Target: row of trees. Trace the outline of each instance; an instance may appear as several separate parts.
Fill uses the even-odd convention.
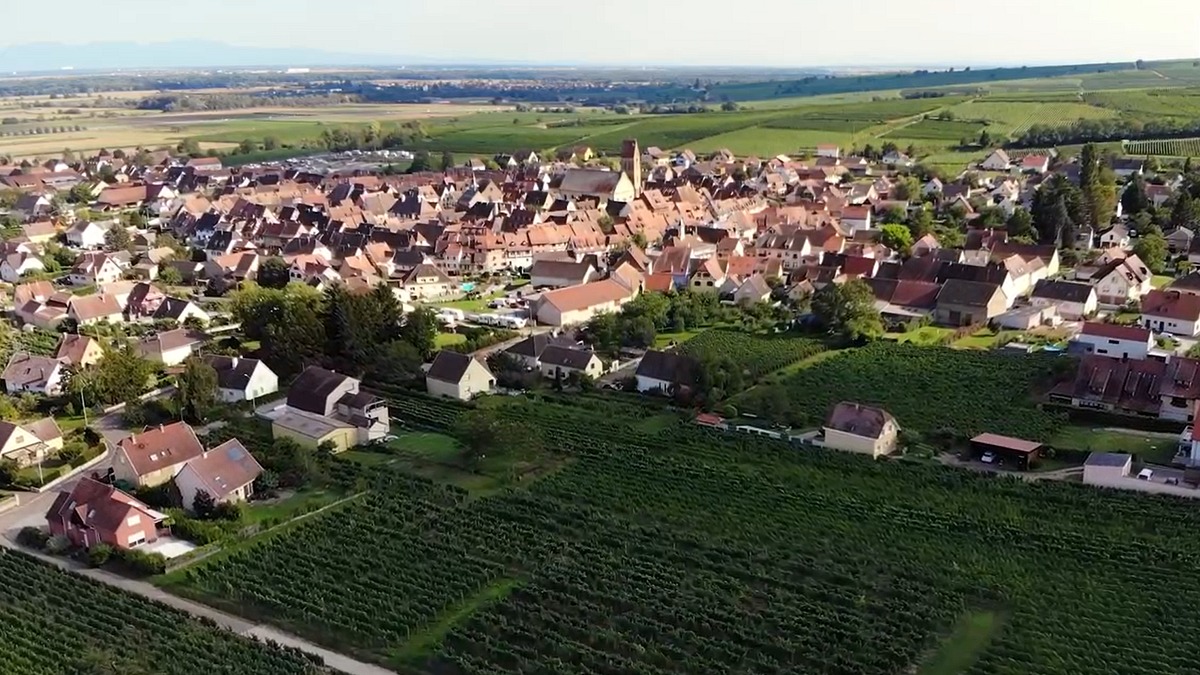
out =
[[[1014,147],[1049,147],[1059,145],[1124,140],[1174,138],[1185,138],[1200,135],[1200,120],[1183,121],[1177,118],[1166,118],[1147,121],[1125,118],[1106,119],[1082,119],[1070,125],[1063,126],[1038,124],[1033,125],[1010,145]]]

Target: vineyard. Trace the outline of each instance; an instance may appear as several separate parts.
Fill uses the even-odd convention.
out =
[[[153,673],[167,675],[193,675],[202,670],[231,675],[289,675],[325,673],[299,651],[257,643],[192,619],[176,610],[54,568],[24,555],[0,548],[0,580],[6,590],[0,604],[0,651],[3,659],[0,670],[7,675],[47,675],[53,673]]]
[[[702,333],[681,345],[678,352],[701,359],[708,357],[729,357],[744,368],[749,379],[756,380],[769,373],[812,356],[825,350],[826,345],[818,340],[786,334],[764,335],[735,330],[713,329]]]
[[[1132,155],[1180,157],[1189,157],[1200,156],[1200,138],[1186,138],[1182,139],[1148,140],[1138,141],[1126,141],[1122,143],[1123,152]]]
[[[833,673],[879,675],[907,672],[930,657],[963,619],[983,613],[1000,617],[962,670],[977,675],[1169,674],[1198,672],[1187,635],[1200,623],[1200,591],[1176,582],[1200,565],[1200,547],[1191,535],[1200,522],[1193,504],[1062,483],[1002,480],[931,464],[880,461],[680,426],[642,435],[623,416],[639,407],[598,398],[541,401],[492,399],[491,405],[546,436],[547,444],[575,458],[563,469],[520,490],[472,500],[457,490],[392,473],[387,467],[345,469],[343,479],[368,483],[370,495],[238,553],[198,564],[187,573],[185,593],[282,624],[317,641],[361,654],[404,671],[459,673]],[[892,384],[871,383],[895,397],[903,381],[909,398],[953,409],[966,402],[947,383],[991,382],[991,420],[1029,418],[1034,410],[1012,403],[1048,366],[1036,359],[1028,369],[972,352],[925,362],[895,346],[877,353],[872,347],[830,359],[862,386],[862,363],[881,360]],[[449,424],[471,406],[397,391],[388,395],[395,418],[432,427]]]
[[[1002,353],[918,347],[881,341],[861,349],[845,352],[799,371],[777,385],[753,390],[735,400],[739,408],[797,427],[818,426],[835,403],[846,400],[882,406],[896,417],[901,426],[924,432],[949,429],[968,436],[987,431],[1037,440],[1048,440],[1064,421],[1059,416],[1038,409],[1032,399],[1032,387],[1052,377],[1056,356],[1023,356],[1018,359]]]

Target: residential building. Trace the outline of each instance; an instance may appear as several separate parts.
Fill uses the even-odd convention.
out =
[[[604,374],[604,364],[593,350],[572,346],[550,344],[546,346],[541,355],[539,361],[540,370],[545,377],[553,379],[565,379],[573,374],[581,376],[585,375],[593,379],[597,378]]]
[[[580,260],[539,258],[534,260],[530,272],[530,285],[534,288],[563,288],[585,284],[597,277],[598,273],[594,266],[585,258]]]
[[[264,469],[238,439],[232,439],[214,448],[203,451],[201,455],[185,463],[174,479],[182,499],[184,508],[192,511],[197,493],[202,491],[208,494],[215,503],[233,503],[246,501],[253,493],[253,484]]]
[[[137,351],[142,357],[169,367],[181,364],[194,354],[199,346],[208,341],[209,336],[201,331],[194,330],[189,328],[180,328],[174,330],[166,331],[139,340],[136,346]]]
[[[1140,321],[1141,325],[1156,332],[1191,337],[1200,335],[1200,296],[1169,289],[1150,290],[1142,299],[1142,313]]]
[[[61,335],[53,357],[75,368],[86,368],[97,364],[105,354],[98,340],[88,336],[68,333]]]
[[[279,388],[278,376],[261,360],[237,356],[208,355],[202,358],[216,371],[218,380],[218,396],[221,401],[228,403],[235,403],[241,401],[254,401],[260,398],[277,392]]]
[[[1030,297],[1030,303],[1036,307],[1054,306],[1062,317],[1069,320],[1076,320],[1093,315],[1098,310],[1098,300],[1095,288],[1087,283],[1058,280],[1042,280],[1037,282]]]
[[[390,430],[389,412],[385,401],[374,395],[360,391],[360,380],[312,365],[296,379],[289,390],[286,408],[281,414],[272,418],[273,434],[277,437],[288,437],[308,447],[317,447],[324,443],[331,443],[337,453],[355,445],[375,441],[384,437]]]
[[[1012,161],[1006,152],[1002,149],[996,149],[980,164],[980,168],[990,171],[1009,171],[1012,165]]]
[[[964,326],[976,324],[985,324],[993,318],[1003,313],[1008,307],[1007,299],[1000,285],[990,283],[969,281],[958,279],[949,279],[943,285],[938,295],[933,319],[939,323],[955,326]]]
[[[868,455],[875,458],[895,452],[900,428],[894,417],[883,409],[852,402],[837,403],[824,423],[820,444],[825,447]]]
[[[53,358],[34,355],[23,352],[17,352],[12,355],[3,373],[6,391],[10,394],[31,393],[57,397],[62,391],[62,383],[64,372],[63,363]]]
[[[1092,322],[1087,322],[1072,342],[1071,352],[1100,355],[1125,359],[1146,359],[1155,345],[1152,332],[1148,329],[1142,327]]]
[[[102,543],[119,549],[129,549],[157,541],[160,535],[166,531],[162,524],[167,516],[156,511],[140,501],[111,486],[84,476],[67,491],[60,492],[45,516],[51,535],[64,537],[77,547],[89,548]]]
[[[115,477],[140,487],[153,487],[167,482],[173,479],[185,463],[201,455],[204,449],[193,428],[183,421],[147,428],[140,432],[134,433],[117,444],[112,464]]]
[[[1130,415],[1188,422],[1194,419],[1196,402],[1200,397],[1200,361],[1183,357],[1174,357],[1167,361],[1152,358],[1140,359],[1114,358],[1097,354],[1081,356],[1074,380],[1059,384],[1050,391],[1051,401],[1082,408],[1104,410]]]
[[[40,463],[63,448],[63,435],[53,417],[46,417],[33,422],[17,423],[0,420],[0,459],[13,461],[20,467]]]
[[[79,327],[103,323],[121,323],[124,319],[122,308],[116,296],[101,292],[83,296],[72,296],[67,300],[68,304],[66,308],[65,317],[73,319]]]
[[[68,243],[72,246],[83,249],[98,249],[104,245],[107,232],[106,228],[93,221],[81,221],[68,228],[65,235]]]
[[[33,254],[24,252],[12,252],[0,259],[0,280],[14,284],[18,283],[23,276],[27,274],[43,272],[45,267],[41,260]]]
[[[428,393],[435,396],[453,398],[460,400],[470,400],[476,396],[488,393],[495,387],[496,381],[494,376],[482,362],[469,355],[448,350],[442,350],[436,354],[426,373],[426,385]]]
[[[536,301],[535,315],[540,323],[555,326],[580,325],[585,323],[601,312],[617,312],[622,305],[636,297],[637,290],[628,287],[615,279],[610,278],[580,285],[546,292]]]
[[[82,254],[70,271],[68,278],[72,285],[95,285],[111,283],[121,279],[123,272],[122,268],[111,255],[101,252],[89,252]]]
[[[1148,267],[1135,255],[1131,254],[1124,258],[1112,260],[1092,273],[1089,280],[1096,288],[1097,297],[1100,304],[1119,306],[1132,302],[1140,301],[1143,296],[1152,290],[1152,274]]]
[[[637,391],[641,393],[651,393],[671,395],[686,393],[696,386],[699,376],[699,364],[693,358],[675,353],[649,349],[644,355],[635,372]]]

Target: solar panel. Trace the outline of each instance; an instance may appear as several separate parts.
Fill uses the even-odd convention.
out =
[[[235,460],[239,460],[243,457],[244,453],[243,449],[238,446],[233,446],[228,449],[227,454],[229,458]]]

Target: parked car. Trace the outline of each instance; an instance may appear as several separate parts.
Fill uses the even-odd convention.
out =
[[[984,463],[990,464],[995,463],[996,457],[994,452],[989,451],[982,454],[981,461]]]

